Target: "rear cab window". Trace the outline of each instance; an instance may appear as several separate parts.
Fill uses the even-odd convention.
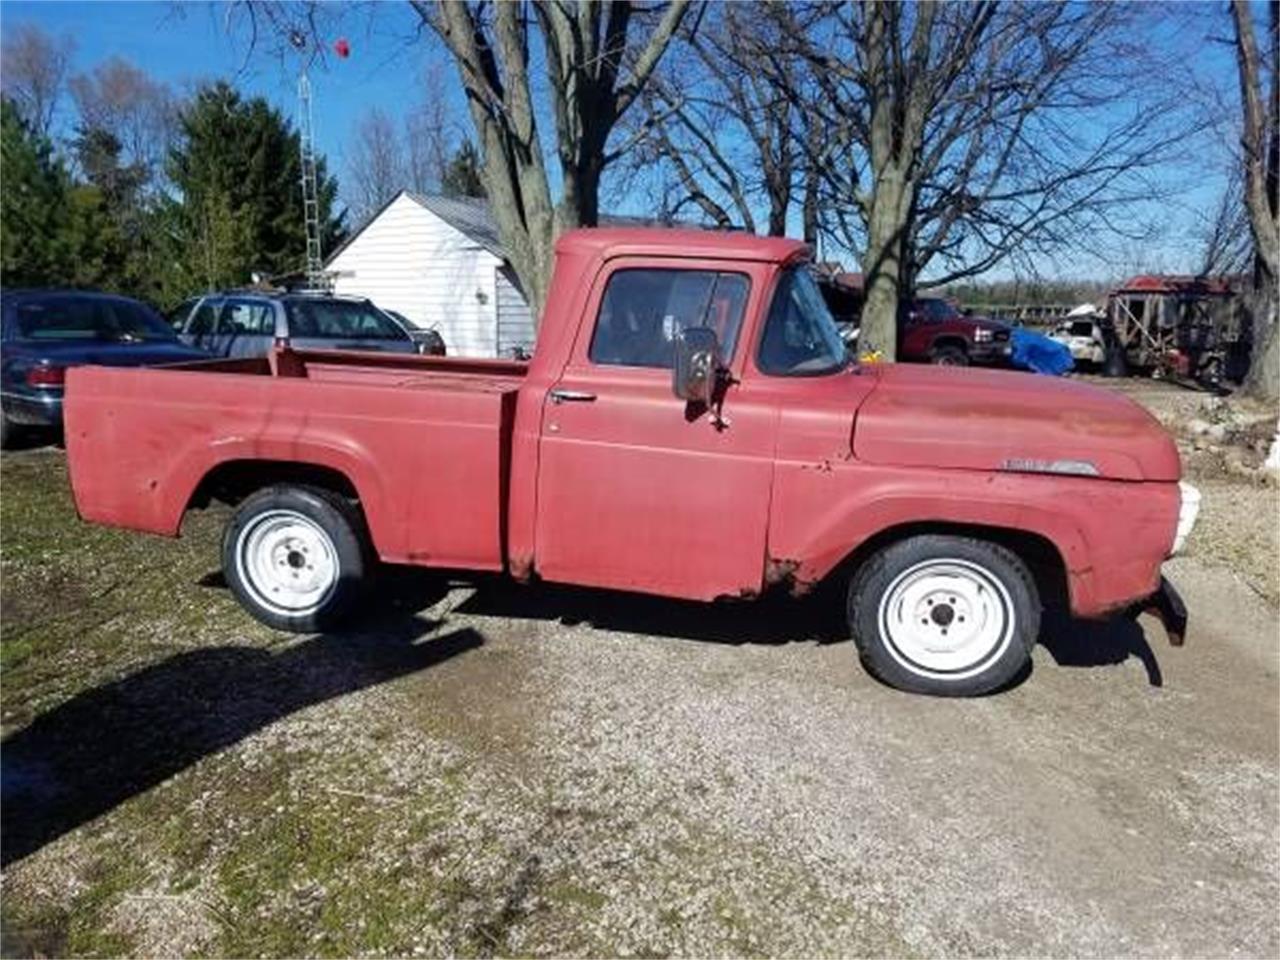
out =
[[[675,337],[683,329],[701,326],[714,329],[719,342],[722,361],[728,362],[735,350],[750,289],[750,279],[744,274],[703,270],[651,268],[619,269],[609,277],[597,316],[588,355],[590,362],[601,365],[670,369],[673,363]]]
[[[307,338],[366,340],[410,340],[409,335],[397,322],[370,303],[353,300],[295,298],[283,301],[288,322],[289,336]]]
[[[24,339],[37,340],[127,342],[163,340],[172,341],[176,337],[162,317],[151,308],[139,302],[107,296],[62,296],[52,295],[33,298],[17,303],[15,314],[16,335]]]

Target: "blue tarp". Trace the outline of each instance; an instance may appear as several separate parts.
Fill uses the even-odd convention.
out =
[[[1016,326],[1011,332],[1011,342],[1012,350],[1010,359],[1013,365],[1019,368],[1050,375],[1061,375],[1073,369],[1074,363],[1068,347],[1046,336]]]

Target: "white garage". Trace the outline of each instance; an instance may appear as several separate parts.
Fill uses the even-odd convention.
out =
[[[444,338],[450,356],[510,357],[516,349],[531,350],[535,337],[531,313],[514,274],[507,265],[487,203],[479,199],[429,196],[403,191],[382,208],[325,260],[336,293],[367,297],[381,307],[398,312],[420,328],[436,328]]]

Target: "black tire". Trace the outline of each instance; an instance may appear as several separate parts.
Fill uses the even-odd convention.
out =
[[[1041,603],[1033,578],[1022,560],[1008,549],[986,541],[951,535],[920,535],[891,544],[866,560],[852,576],[847,597],[847,618],[864,667],[883,682],[906,691],[941,696],[979,696],[1002,688],[1024,671],[1039,632]],[[956,644],[957,631],[962,631],[959,648],[947,651],[948,642]]]
[[[16,442],[18,438],[18,433],[16,425],[11,422],[8,417],[0,412],[0,450],[9,450],[16,446]]]
[[[260,622],[279,630],[306,633],[329,629],[344,622],[359,606],[376,563],[361,513],[349,500],[329,490],[301,485],[283,484],[264,488],[245,500],[228,523],[223,537],[222,556],[224,578],[243,607]]]
[[[967,366],[970,362],[969,356],[963,348],[953,345],[942,345],[933,347],[930,356],[930,363],[937,365]]]

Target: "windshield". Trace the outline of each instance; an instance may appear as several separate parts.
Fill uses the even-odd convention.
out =
[[[816,375],[834,372],[845,367],[848,361],[846,348],[816,283],[807,268],[797,267],[785,272],[777,288],[765,325],[758,356],[758,365],[762,372],[775,375]]]
[[[284,300],[288,321],[290,336],[302,338],[406,340],[409,336],[395,321],[371,304],[357,301],[316,299]]]
[[[143,303],[107,297],[75,296],[60,297],[54,296],[24,301],[16,307],[16,321],[21,336],[26,339],[108,341],[113,342],[172,341],[176,339],[175,334],[158,314]]]

